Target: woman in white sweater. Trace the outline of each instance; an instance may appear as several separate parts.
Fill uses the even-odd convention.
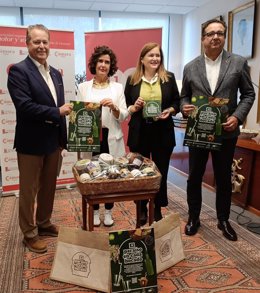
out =
[[[127,118],[129,113],[126,106],[123,85],[114,81],[110,81],[109,77],[114,75],[118,68],[116,55],[114,53],[108,46],[97,46],[89,59],[88,65],[90,72],[94,76],[92,80],[81,83],[78,88],[78,100],[88,102],[100,103],[102,107],[102,137],[100,153],[109,153],[115,157],[119,157],[125,155],[125,147],[123,138],[123,134],[121,126],[121,122]],[[105,209],[104,226],[112,226],[114,222],[112,216],[113,203],[105,203]],[[99,211],[99,205],[94,205],[94,226],[99,226],[101,223]]]

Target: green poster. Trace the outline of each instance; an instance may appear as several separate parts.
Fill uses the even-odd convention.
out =
[[[197,147],[202,148],[214,150],[219,150],[221,146],[222,142],[222,123],[225,122],[228,114],[228,109],[227,104],[230,99],[215,97],[195,96],[197,97],[192,97],[192,103],[196,106],[193,112],[189,115],[183,144],[187,146]]]
[[[84,152],[100,152],[100,141],[101,119],[101,109],[100,104],[87,102],[70,101],[73,105],[73,109],[69,116],[68,144],[68,151],[73,152],[81,151]]]
[[[112,292],[128,292],[143,293],[148,292],[153,293],[158,292],[157,283],[155,249],[154,228],[143,228],[145,229],[140,229],[124,231],[115,231],[109,233],[109,238],[111,261],[111,270]]]
[[[156,117],[160,115],[161,113],[161,101],[159,100],[147,100],[144,105],[143,110],[143,117],[145,118],[152,117]]]

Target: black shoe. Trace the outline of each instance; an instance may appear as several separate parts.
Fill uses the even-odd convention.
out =
[[[147,207],[143,208],[142,207],[140,218],[140,225],[142,226],[146,224],[147,222],[147,217],[148,219],[147,214]]]
[[[154,210],[154,221],[156,221],[156,222],[162,219],[163,218],[162,215],[161,211],[161,207],[155,207]]]
[[[231,226],[229,222],[230,221],[218,221],[218,223],[217,227],[221,230],[222,230],[223,234],[224,237],[231,241],[237,241],[237,235],[233,228]]]
[[[187,223],[185,227],[185,234],[191,236],[196,234],[198,230],[198,229],[200,226],[200,222],[199,218],[189,218]]]

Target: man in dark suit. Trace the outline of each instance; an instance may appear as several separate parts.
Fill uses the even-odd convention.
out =
[[[228,117],[226,122],[222,124],[223,142],[220,151],[211,151],[201,148],[189,147],[189,175],[187,183],[187,199],[189,210],[189,218],[185,230],[186,235],[195,235],[200,225],[200,215],[202,200],[202,180],[205,170],[209,152],[211,152],[214,173],[216,184],[216,209],[218,221],[217,226],[228,240],[236,241],[237,237],[236,233],[228,221],[230,213],[232,189],[231,180],[231,168],[238,135],[239,135],[239,126],[245,121],[246,117],[252,106],[255,98],[255,94],[251,80],[246,59],[242,57],[228,52],[223,49],[225,42],[227,27],[225,22],[214,19],[205,23],[202,28],[202,42],[204,50],[204,54],[196,58],[186,65],[184,69],[183,80],[183,85],[181,95],[181,109],[184,116],[188,116],[193,111],[194,107],[191,103],[192,96],[220,97],[229,99],[228,108]],[[238,89],[240,93],[239,102],[237,97]]]
[[[29,56],[19,63],[14,65],[10,69],[8,79],[8,89],[16,110],[16,117],[17,121],[15,133],[14,146],[17,152],[17,156],[19,172],[19,183],[20,187],[19,198],[19,224],[24,236],[23,242],[31,251],[41,253],[47,251],[47,247],[44,241],[39,238],[39,236],[58,236],[58,227],[51,223],[51,217],[53,206],[59,162],[62,149],[66,148],[67,141],[66,124],[65,116],[71,112],[72,108],[70,104],[65,104],[63,82],[60,72],[47,64],[47,60],[49,53],[50,38],[48,29],[42,25],[33,25],[28,27],[26,35],[26,42]]]

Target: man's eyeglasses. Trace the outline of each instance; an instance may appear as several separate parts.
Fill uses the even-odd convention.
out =
[[[216,32],[214,31],[210,31],[212,32],[204,33],[203,37],[204,36],[206,36],[210,38],[210,37],[214,37],[216,34],[218,37],[222,37],[226,34],[222,31],[218,31]]]

